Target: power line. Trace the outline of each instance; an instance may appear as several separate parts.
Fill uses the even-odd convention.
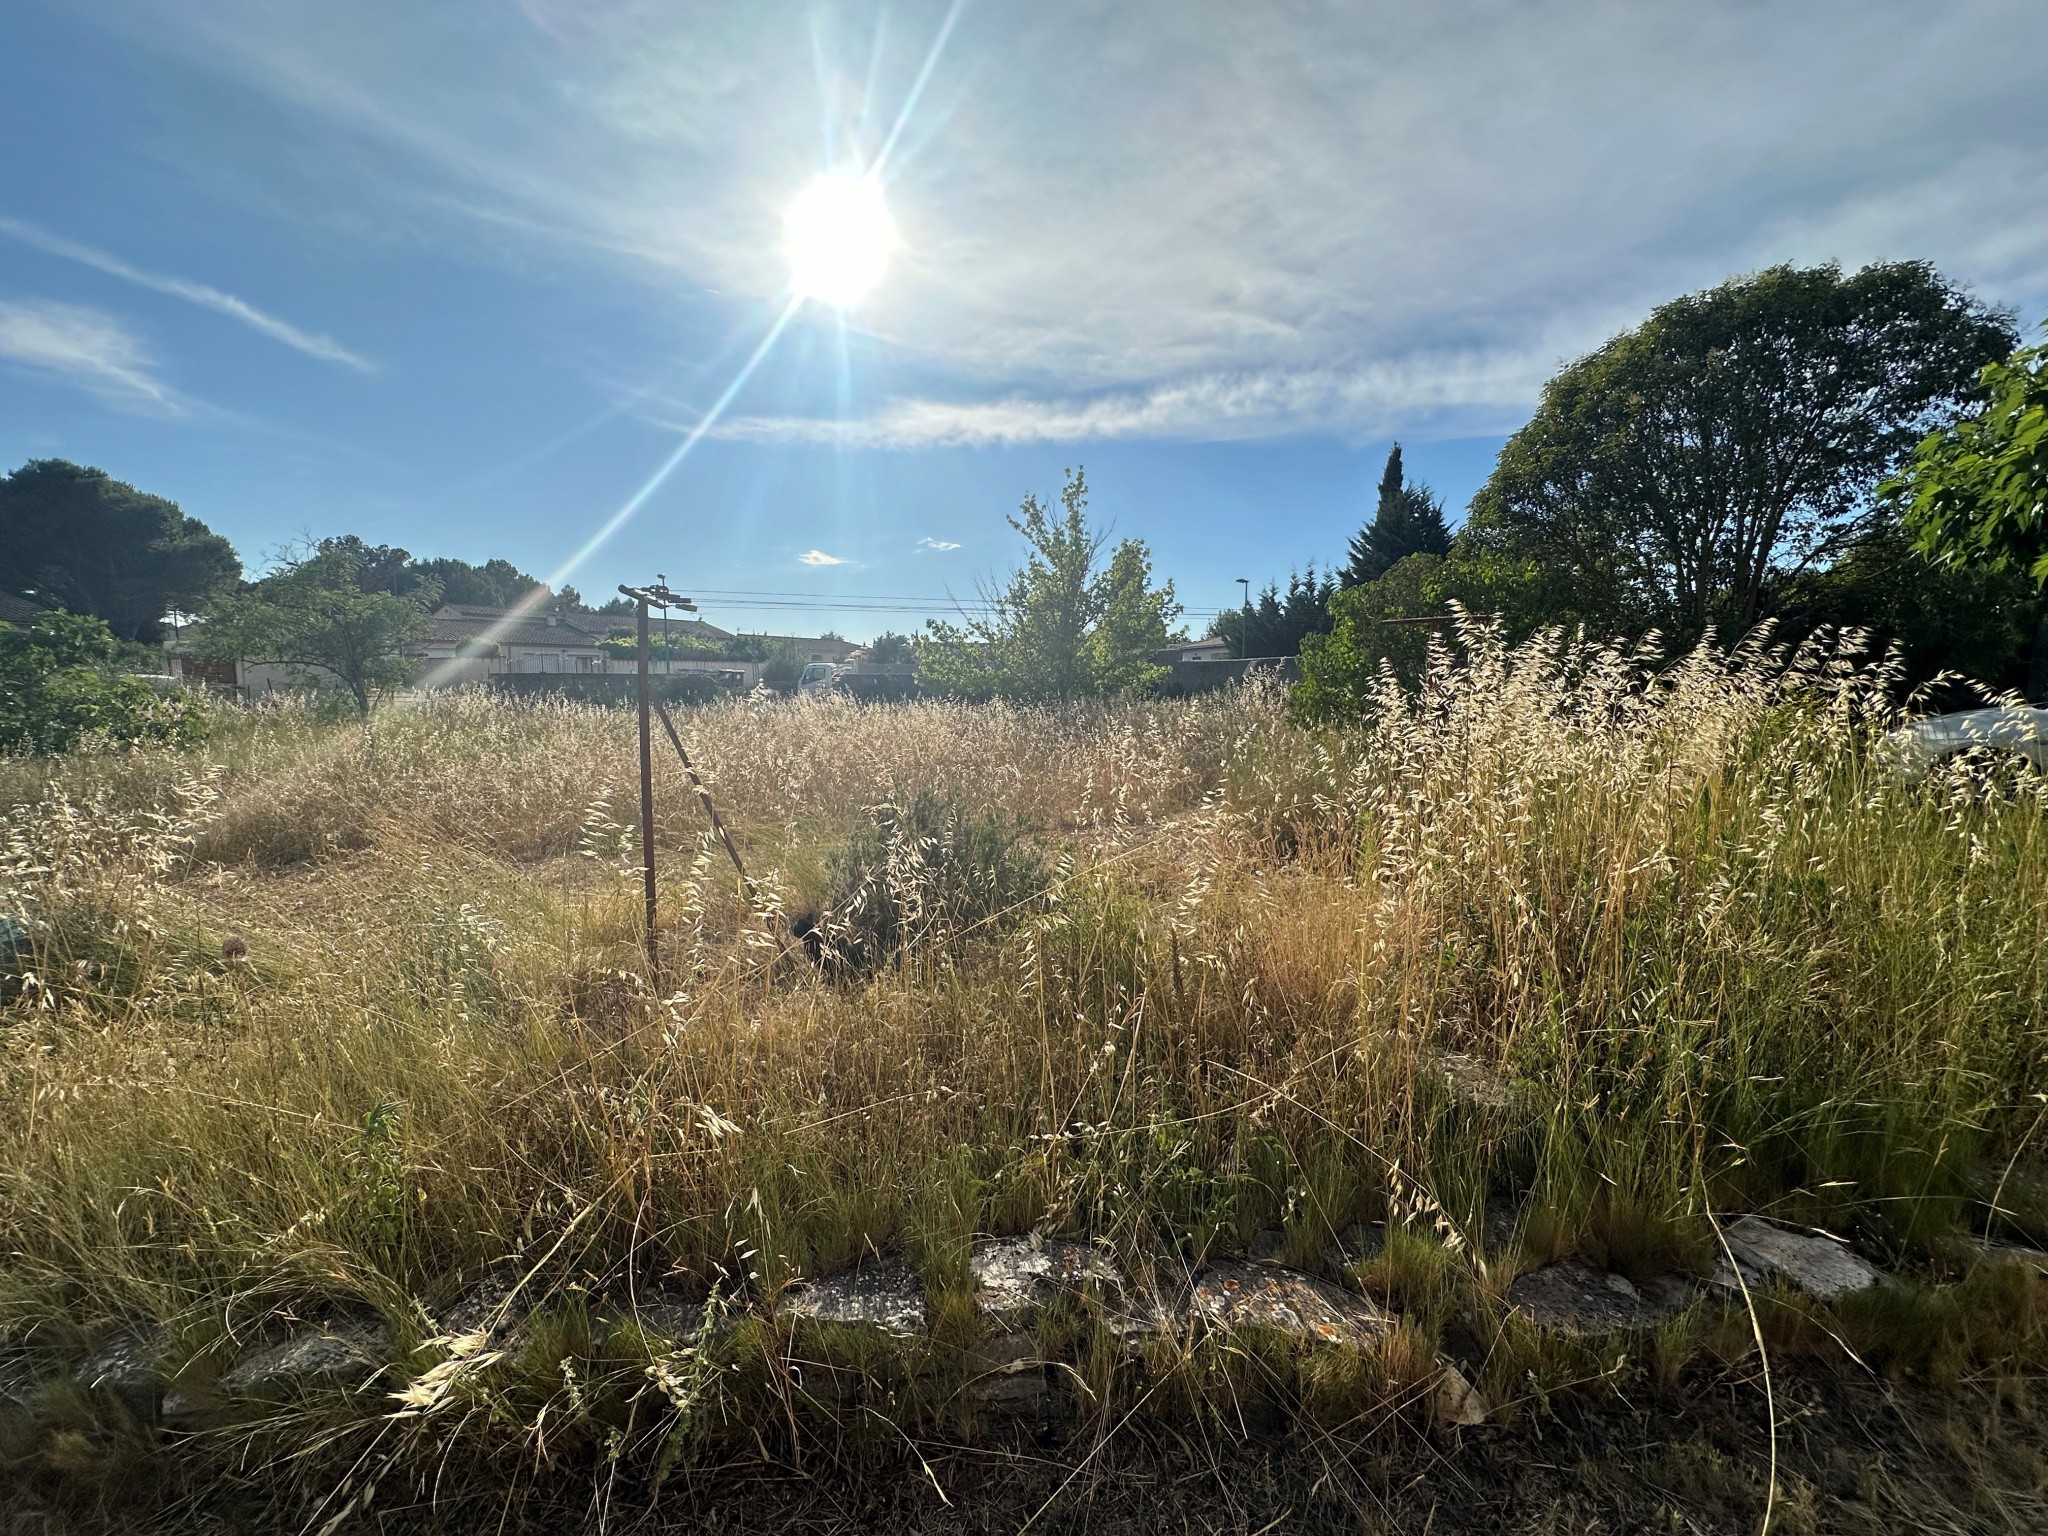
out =
[[[702,596],[742,599],[788,599],[804,605],[838,606],[850,602],[871,602],[936,606],[994,607],[994,603],[981,599],[963,599],[950,596],[930,597],[895,594],[833,594],[761,589],[720,589],[693,587],[693,592]],[[1224,611],[1203,609],[1190,611]]]

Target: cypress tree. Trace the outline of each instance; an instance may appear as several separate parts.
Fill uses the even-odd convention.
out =
[[[1364,585],[1376,579],[1402,559],[1414,553],[1447,554],[1451,542],[1440,499],[1424,485],[1405,482],[1399,442],[1393,444],[1380,482],[1374,518],[1349,542],[1349,561],[1340,576],[1345,587]]]

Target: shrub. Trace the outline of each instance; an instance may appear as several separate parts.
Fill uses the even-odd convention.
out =
[[[25,628],[0,623],[0,754],[56,755],[93,740],[120,745],[144,744],[186,746],[203,738],[207,714],[188,694],[165,698],[141,681],[115,671],[120,646],[102,620],[89,616],[48,612]]]
[[[1030,906],[1047,888],[1044,863],[1015,822],[999,812],[974,812],[958,793],[923,789],[903,803],[877,806],[833,862],[833,897],[820,925],[821,944],[840,963],[865,970],[932,940],[957,940]]]

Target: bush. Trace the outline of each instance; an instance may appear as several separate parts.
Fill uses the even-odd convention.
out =
[[[15,755],[55,755],[93,741],[119,745],[150,744],[183,747],[203,739],[207,717],[202,706],[190,695],[163,697],[142,681],[115,671],[121,647],[102,620],[89,616],[49,612],[24,628],[0,623],[0,753]]]
[[[931,940],[953,940],[997,926],[998,921],[1031,905],[1048,887],[1044,864],[1014,821],[998,812],[973,812],[957,791],[943,793],[926,788],[904,803],[878,806],[833,862],[833,897],[820,925],[821,948],[840,964],[868,970]]]

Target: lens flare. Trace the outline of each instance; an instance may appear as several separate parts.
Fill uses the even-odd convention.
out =
[[[842,309],[857,303],[878,285],[901,242],[877,182],[866,176],[837,174],[818,177],[800,192],[784,215],[784,241],[796,293]]]

